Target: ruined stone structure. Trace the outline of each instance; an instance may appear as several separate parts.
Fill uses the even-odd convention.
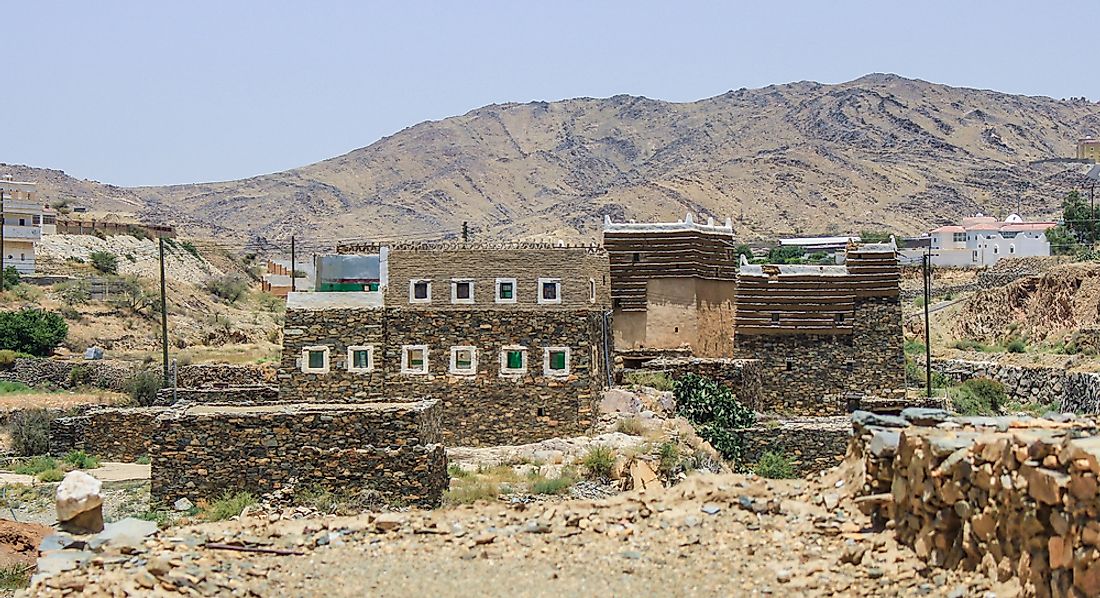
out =
[[[724,226],[696,224],[689,213],[683,222],[649,224],[613,223],[607,218],[604,225],[603,242],[610,260],[615,347],[619,350],[690,347],[695,357],[728,357],[732,351],[733,295],[737,265],[732,227],[728,221]]]
[[[775,452],[788,457],[797,475],[802,476],[834,467],[843,459],[851,436],[851,421],[845,416],[805,417],[763,421],[754,427],[740,429],[736,431],[742,442],[742,463],[749,465],[757,463],[766,452]]]
[[[830,266],[789,265],[751,265],[743,261],[737,277],[736,308],[733,339],[735,356],[761,360],[764,379],[760,400],[763,410],[802,415],[840,414],[848,411],[848,404],[858,404],[864,396],[891,395],[904,387],[904,362],[898,268],[894,244],[851,245],[844,265]]]
[[[337,492],[375,491],[386,501],[397,505],[438,506],[449,483],[446,456],[441,440],[440,420],[441,406],[437,401],[337,405],[196,406],[166,411],[157,418],[151,441],[152,477],[151,493],[154,500],[169,504],[181,497],[197,500],[217,498],[224,493],[244,490],[257,494],[272,491],[293,480],[302,488],[316,487]]]
[[[1026,596],[1095,596],[1100,594],[1100,524],[1096,520],[1100,499],[1097,489],[1100,472],[1100,437],[1092,420],[1042,420],[1024,417],[995,417],[951,418],[945,411],[915,410],[902,411],[902,417],[878,416],[863,412],[853,414],[854,435],[851,454],[863,464],[864,480],[859,505],[883,523],[889,522],[899,541],[912,547],[917,555],[936,567],[979,569],[1002,581],[1017,577]]]
[[[519,443],[584,432],[590,425],[600,390],[607,385],[610,341],[608,310],[610,298],[607,254],[598,248],[543,245],[447,245],[355,246],[364,251],[378,251],[382,286],[378,292],[344,292],[290,294],[286,317],[282,366],[279,376],[281,400],[300,402],[357,402],[386,401],[393,396],[435,396],[443,402],[444,441],[450,444]]]

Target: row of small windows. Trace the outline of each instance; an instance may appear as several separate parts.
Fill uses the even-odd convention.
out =
[[[500,376],[505,377],[527,374],[529,367],[527,346],[504,346],[499,354]],[[450,350],[448,373],[455,375],[475,375],[478,371],[478,348],[473,346],[452,346]],[[401,374],[422,375],[429,373],[429,347],[425,345],[403,345],[401,351]],[[542,347],[543,375],[553,377],[568,376],[570,371],[570,347]],[[306,373],[328,373],[330,369],[330,348],[326,346],[309,346],[302,349],[301,370]],[[375,368],[374,346],[348,346],[346,366],[349,372],[358,373],[372,372]]]
[[[541,304],[559,304],[562,299],[561,279],[541,278],[537,282],[537,302]],[[452,279],[450,283],[452,304],[475,304],[474,293],[475,281],[467,279]],[[517,280],[513,278],[497,278],[495,282],[495,303],[501,304],[516,303],[518,294]],[[425,279],[412,279],[409,284],[409,303],[432,303],[432,281]],[[596,302],[596,283],[594,279],[589,279],[589,302]]]

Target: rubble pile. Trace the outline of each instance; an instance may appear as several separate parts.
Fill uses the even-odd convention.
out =
[[[857,413],[853,418],[855,433],[852,454],[862,459],[864,468],[863,497],[856,500],[881,521],[888,520],[900,542],[913,548],[917,556],[938,567],[983,571],[991,579],[1003,581],[1016,576],[1027,592],[1040,596],[1100,595],[1100,497],[1097,478],[1100,473],[1100,441],[1095,422],[1067,415],[1048,420],[1026,417],[953,417],[939,410],[909,409],[896,418]]]

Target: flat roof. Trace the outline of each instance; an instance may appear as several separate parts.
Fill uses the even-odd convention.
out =
[[[394,408],[419,409],[424,409],[432,405],[436,400],[414,400],[406,401],[394,400],[385,402],[339,403],[278,403],[257,405],[209,404],[194,405],[186,408],[183,413],[191,415],[232,414],[255,414],[279,412],[292,413],[312,413],[351,411],[375,411]]]
[[[364,291],[362,292],[290,292],[287,297],[287,309],[316,310],[349,308],[372,309],[380,309],[384,307],[384,300],[382,291]]]

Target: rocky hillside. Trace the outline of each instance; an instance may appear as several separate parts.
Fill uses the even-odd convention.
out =
[[[686,210],[721,219],[732,217],[738,234],[749,240],[791,233],[839,233],[879,226],[910,234],[979,210],[1002,215],[1021,202],[1027,214],[1052,215],[1063,193],[1079,182],[1080,164],[1030,162],[1072,155],[1077,137],[1100,134],[1100,104],[951,87],[877,73],[837,86],[803,82],[734,91],[697,102],[674,103],[629,96],[487,106],[458,117],[419,124],[347,154],[297,169],[230,182],[125,189],[73,180],[54,171],[15,170],[17,177],[38,179],[47,193],[78,194],[95,204],[192,227],[196,233],[235,239],[285,239],[293,233],[318,241],[357,237],[430,237],[457,233],[465,220],[481,238],[595,238],[602,216],[643,219],[681,217]]]

